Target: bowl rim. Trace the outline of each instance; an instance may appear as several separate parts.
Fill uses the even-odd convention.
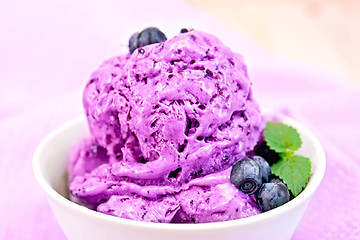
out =
[[[34,152],[32,165],[34,174],[37,181],[47,196],[47,197],[69,209],[83,215],[103,221],[112,223],[157,230],[185,231],[212,230],[223,228],[237,227],[252,224],[270,219],[277,215],[281,215],[311,198],[311,197],[317,189],[321,182],[325,173],[326,165],[326,156],[323,148],[316,136],[306,127],[290,117],[282,116],[281,122],[292,125],[300,132],[308,136],[317,151],[318,160],[316,172],[312,172],[311,178],[308,184],[302,192],[296,197],[287,203],[275,209],[250,217],[239,219],[220,222],[201,223],[193,224],[160,223],[146,222],[122,218],[117,217],[94,211],[71,201],[63,196],[50,186],[41,170],[41,159],[42,153],[50,141],[60,135],[65,130],[85,123],[85,117],[80,117],[70,120],[59,126],[52,131],[46,136],[42,140],[37,147]]]

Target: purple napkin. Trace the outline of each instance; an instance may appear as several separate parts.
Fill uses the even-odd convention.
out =
[[[170,36],[175,35],[182,27],[192,27],[215,34],[225,43],[245,57],[253,83],[254,94],[261,106],[287,113],[307,126],[317,135],[324,147],[327,155],[327,170],[322,183],[293,237],[294,240],[303,239],[360,239],[360,233],[360,170],[360,161],[357,149],[360,144],[360,90],[346,85],[331,75],[308,65],[279,58],[256,45],[246,38],[235,33],[210,17],[180,1],[172,1],[171,6],[165,1],[138,1],[135,8],[134,1],[49,1],[40,0],[31,2],[13,1],[4,2],[0,11],[0,30],[3,34],[0,40],[1,99],[0,104],[0,187],[1,191],[0,206],[0,239],[46,239],[63,240],[65,237],[54,218],[43,193],[34,178],[31,165],[33,152],[42,138],[58,125],[82,114],[81,93],[89,75],[102,61],[112,56],[126,52],[128,37],[135,31],[148,26],[157,26]]]

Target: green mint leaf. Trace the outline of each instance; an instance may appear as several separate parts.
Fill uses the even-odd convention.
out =
[[[271,172],[283,180],[286,184],[288,188],[292,193],[296,197],[308,183],[311,171],[311,163],[309,158],[304,157],[297,155],[289,155],[275,163],[271,167]]]
[[[271,149],[278,153],[285,152],[289,150],[294,151],[298,150],[301,146],[302,142],[300,136],[295,128],[279,122],[273,122],[269,121],[266,125],[264,134],[265,136],[266,143],[269,147]]]

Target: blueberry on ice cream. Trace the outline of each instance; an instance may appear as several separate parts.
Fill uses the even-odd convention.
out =
[[[164,33],[162,32],[157,28],[153,27],[150,27],[145,29],[139,33],[134,33],[129,40],[129,50],[132,54],[134,50],[140,47],[156,43],[158,43],[166,41],[167,39]]]
[[[250,158],[244,158],[239,161],[235,163],[232,167],[230,179],[231,183],[233,183],[238,189],[247,194],[251,194],[255,193],[262,183],[262,172],[260,168],[260,167],[256,161]]]

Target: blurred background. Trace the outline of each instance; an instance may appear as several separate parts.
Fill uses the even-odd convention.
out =
[[[220,0],[184,0],[199,9],[211,15],[225,24],[234,30],[247,36],[260,45],[273,52],[281,56],[306,62],[322,68],[335,75],[354,86],[360,86],[360,68],[359,64],[360,48],[360,1],[356,0],[274,0],[267,1],[263,0]]]

